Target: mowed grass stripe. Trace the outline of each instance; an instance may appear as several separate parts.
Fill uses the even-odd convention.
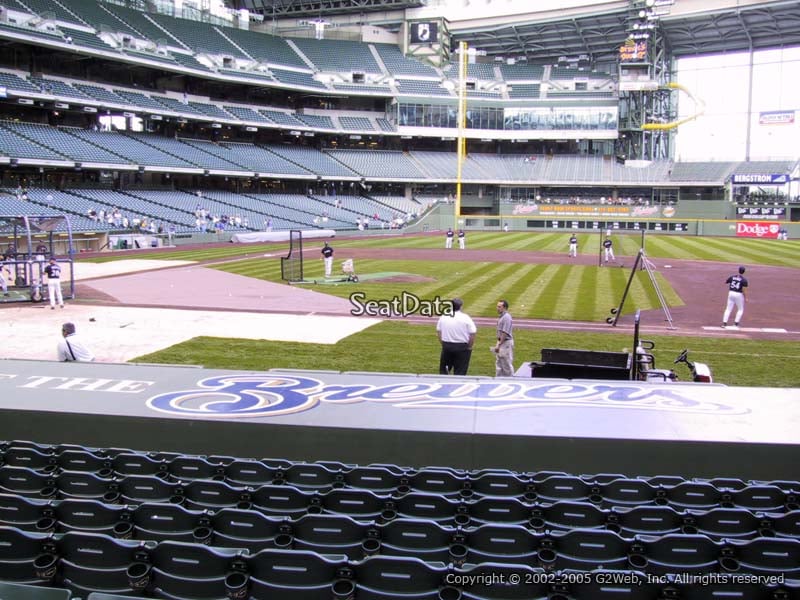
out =
[[[532,318],[548,318],[549,311],[542,306],[542,297],[545,293],[551,282],[557,274],[558,269],[557,265],[540,265],[535,265],[532,274],[533,278],[526,288],[519,292],[516,303],[517,306],[525,306],[524,314]]]
[[[458,282],[471,281],[482,278],[487,273],[492,271],[495,267],[494,263],[481,262],[475,263],[438,263],[433,263],[439,273],[435,277],[437,281],[424,284],[415,289],[417,293],[426,298],[431,298],[437,295],[446,298],[451,298],[457,289],[463,289]]]
[[[597,284],[598,269],[594,267],[573,267],[573,270],[579,272],[579,281],[575,295],[575,301],[572,308],[573,312],[569,319],[572,320],[584,320],[586,314],[592,314],[595,308],[595,299]]]
[[[596,268],[594,303],[591,310],[588,314],[584,316],[584,320],[598,321],[606,319],[610,314],[610,308],[618,306],[625,283],[622,279],[624,271],[621,269],[605,268]]]
[[[529,303],[526,297],[526,292],[530,286],[534,286],[536,281],[543,273],[545,266],[540,264],[530,263],[532,264],[520,265],[518,276],[512,287],[506,290],[504,296],[498,289],[494,292],[498,299],[506,299],[512,309],[512,313],[521,317],[528,314],[532,315],[533,305]]]
[[[477,314],[488,314],[495,303],[498,287],[505,287],[506,283],[505,274],[513,273],[518,265],[511,263],[491,264],[480,276],[467,279],[460,278],[454,284],[449,297],[456,296],[461,297],[467,306],[471,307],[471,311]],[[503,286],[499,286],[499,282],[503,282]]]
[[[567,282],[572,268],[570,265],[556,265],[547,286],[545,286],[538,298],[536,305],[536,312],[547,319],[562,319],[560,305],[563,300],[562,293]]]
[[[507,294],[508,291],[518,289],[533,269],[533,265],[523,265],[511,263],[506,265],[494,274],[497,278],[496,283],[502,283],[502,289],[506,290],[506,295],[498,295],[499,285],[488,285],[481,290],[476,290],[469,294],[469,306],[473,307],[477,310],[487,312],[496,307],[497,300],[504,299],[512,303]]]

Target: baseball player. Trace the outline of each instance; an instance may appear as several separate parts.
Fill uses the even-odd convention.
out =
[[[45,267],[44,271],[47,276],[47,281],[48,293],[51,310],[54,310],[56,301],[57,301],[61,308],[64,309],[64,303],[62,294],[60,278],[61,272],[61,267],[57,263],[55,257],[51,257],[49,260],[49,264]]]
[[[331,248],[327,242],[325,242],[323,247],[321,253],[323,257],[325,270],[325,277],[331,277],[332,271],[334,251],[332,247]]]
[[[578,240],[575,234],[572,234],[569,240],[569,257],[577,257]]]
[[[461,250],[465,249],[465,233],[463,230],[459,230],[458,235],[458,239],[459,247]]]
[[[452,248],[454,236],[454,231],[450,228],[449,227],[446,233],[446,239],[445,248],[448,249]]]
[[[6,268],[5,263],[0,260],[0,289],[2,290],[3,296],[7,297],[9,296],[7,284],[6,280],[4,276],[4,272]]]
[[[727,321],[735,305],[737,310],[735,318],[734,326],[738,327],[744,311],[745,301],[745,290],[748,286],[748,281],[743,275],[745,272],[745,267],[741,265],[738,269],[738,273],[727,278],[726,283],[729,289],[726,308],[724,312],[722,327],[727,327]]]
[[[615,262],[615,258],[613,250],[613,243],[610,237],[608,237],[604,240],[603,245],[605,258],[605,262],[609,262],[609,259]]]

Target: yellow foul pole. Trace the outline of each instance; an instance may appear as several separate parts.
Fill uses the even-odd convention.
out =
[[[456,195],[454,215],[454,230],[460,229],[458,222],[461,212],[461,198],[462,176],[463,163],[466,155],[466,141],[465,137],[466,119],[466,80],[467,62],[468,58],[467,53],[467,43],[462,40],[459,44],[459,71],[458,94],[458,127],[457,150],[457,172]]]

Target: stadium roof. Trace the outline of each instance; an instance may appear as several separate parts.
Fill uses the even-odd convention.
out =
[[[319,17],[337,15],[358,15],[361,22],[378,25],[397,31],[404,20],[441,17],[446,18],[454,41],[466,41],[470,46],[485,52],[488,57],[523,58],[538,63],[554,63],[559,57],[586,54],[595,60],[614,60],[629,31],[630,3],[623,1],[605,0],[583,4],[564,0],[565,10],[536,13],[537,5],[526,1],[500,6],[488,0],[483,0],[485,18],[476,17],[473,10],[481,1],[460,0],[460,4],[446,1],[420,0],[228,0],[238,8],[245,8],[276,18]],[[671,11],[660,19],[662,32],[669,52],[674,56],[681,56],[784,47],[800,45],[800,1],[720,0],[710,7],[708,1],[676,0]],[[519,6],[518,14],[507,8]],[[506,10],[505,15],[498,15],[499,10]]]
[[[718,8],[704,13],[668,16],[661,18],[661,29],[669,52],[674,56],[681,56],[784,47],[800,45],[800,1],[767,3],[731,8]],[[626,39],[629,27],[629,13],[627,9],[597,14],[585,15],[534,23],[515,23],[487,28],[452,29],[455,39],[467,41],[469,45],[484,51],[489,55],[525,56],[530,60],[556,59],[564,55],[587,54],[596,59],[615,58],[618,48]]]

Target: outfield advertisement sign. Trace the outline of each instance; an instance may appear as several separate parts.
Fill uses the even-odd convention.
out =
[[[736,226],[736,237],[768,238],[777,239],[781,226],[780,222],[748,221],[737,221]]]
[[[786,215],[786,207],[770,206],[754,206],[756,207],[739,206],[737,209],[737,217],[743,219],[784,219]]]
[[[561,205],[539,204],[516,205],[512,211],[513,215],[552,217],[579,217],[586,218],[601,217],[606,218],[610,217],[633,218],[671,218],[677,215],[674,206],[636,206],[614,205]]]
[[[787,174],[733,174],[731,180],[733,184],[771,185],[781,185],[789,183],[791,177]]]
[[[791,111],[765,111],[759,113],[759,125],[776,125],[793,124],[795,121],[795,112],[790,110]]]

